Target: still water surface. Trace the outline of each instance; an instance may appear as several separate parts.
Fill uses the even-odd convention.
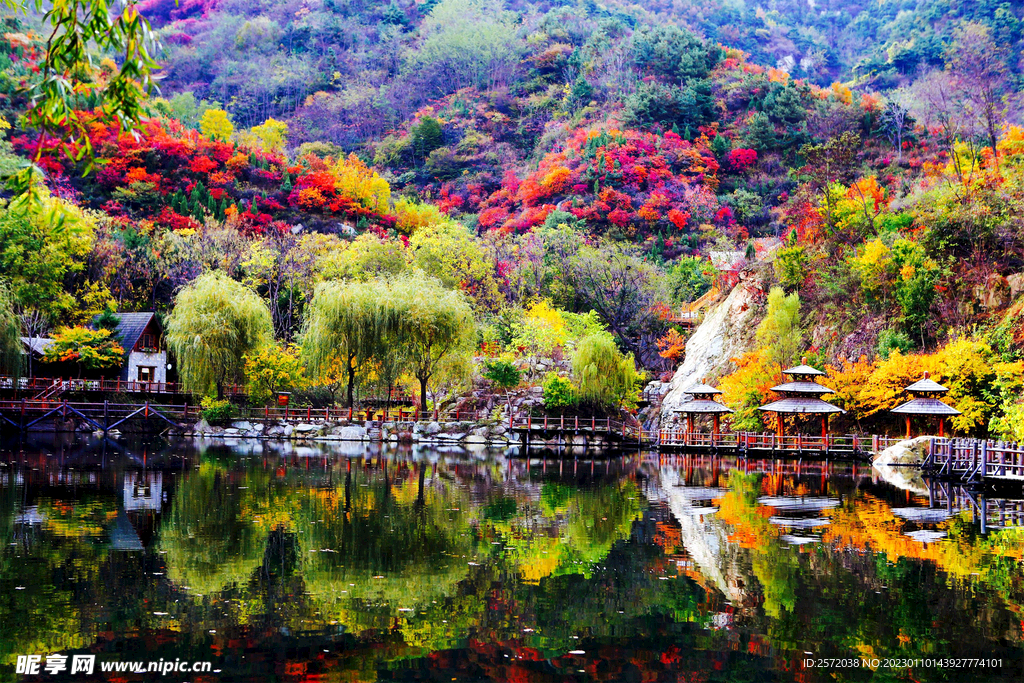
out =
[[[47,436],[0,444],[0,680],[375,681],[1010,681],[1023,679],[1024,532],[1015,527],[1014,501],[988,499],[986,533],[981,533],[979,500],[953,488],[909,491],[886,484],[869,468],[768,463],[635,455],[605,459],[524,459],[497,451],[382,450],[361,445],[302,447],[257,443],[133,442]],[[18,676],[17,654],[94,654],[101,661],[211,661],[210,674],[120,674]],[[957,668],[925,663],[934,658],[981,658],[996,666]],[[841,668],[820,659],[848,660]]]

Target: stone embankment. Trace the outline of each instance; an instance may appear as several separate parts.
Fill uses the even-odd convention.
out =
[[[440,445],[472,445],[498,447],[518,444],[518,435],[509,431],[507,425],[491,421],[428,422],[389,422],[359,423],[314,421],[293,423],[281,421],[267,423],[251,421],[236,421],[225,427],[213,426],[201,419],[187,434],[194,436],[205,437],[250,438],[280,440],[312,440],[409,443],[424,443]]]

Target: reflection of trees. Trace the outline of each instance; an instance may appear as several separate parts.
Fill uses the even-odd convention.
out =
[[[16,524],[14,487],[1,487],[0,492],[0,530],[3,547],[0,554],[0,615],[0,661],[13,661],[12,655],[47,652],[72,647],[82,647],[91,642],[90,628],[81,605],[102,592],[102,570],[108,554],[102,526],[96,524],[114,510],[113,502],[100,499],[86,499],[75,504],[46,498],[38,502],[38,515],[44,519],[40,527]]]
[[[856,492],[829,512],[830,524],[825,528],[822,545],[787,548],[779,539],[779,530],[768,522],[772,509],[758,504],[761,476],[733,473],[729,480],[730,491],[720,499],[719,517],[734,530],[730,538],[747,557],[742,563],[757,580],[763,599],[760,609],[750,610],[740,627],[764,633],[780,652],[814,651],[817,656],[851,657],[866,653],[879,657],[925,657],[956,650],[958,656],[991,656],[1008,642],[1020,643],[1020,631],[1014,613],[1019,610],[1022,582],[1018,560],[1024,547],[1024,532],[1003,529],[985,537],[977,536],[957,517],[943,525],[951,536],[948,541],[924,545],[904,535],[913,525],[894,515],[888,505],[867,493]]]
[[[594,567],[606,557],[615,542],[628,538],[634,521],[640,517],[645,506],[643,495],[633,481],[626,481],[579,489],[552,482],[545,483],[541,489],[539,501],[535,504],[527,501],[517,507],[514,514],[491,515],[490,523],[505,541],[507,547],[513,548],[514,560],[524,580],[535,583],[547,576],[578,574],[589,577]]]
[[[215,593],[233,584],[244,585],[262,561],[266,544],[267,530],[256,513],[262,507],[242,499],[255,498],[265,490],[265,482],[245,480],[250,489],[237,490],[226,469],[204,462],[186,477],[176,493],[170,513],[166,515],[161,526],[159,550],[166,553],[167,572],[170,579],[200,595]],[[252,488],[262,483],[264,487],[258,491]]]
[[[413,478],[393,483],[382,471],[348,473],[344,485],[335,489],[309,491],[301,503],[300,563],[306,589],[325,615],[331,615],[354,630],[387,628],[411,620],[426,606],[455,593],[456,585],[465,577],[476,556],[473,506],[465,489],[434,477],[428,482],[422,466]]]

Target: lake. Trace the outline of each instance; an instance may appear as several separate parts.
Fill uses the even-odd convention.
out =
[[[436,449],[383,448],[368,445],[115,440],[86,435],[44,435],[0,442],[0,680],[330,681],[1018,681],[1024,673],[1024,519],[1019,501],[913,480],[900,489],[865,465],[758,461],[632,453],[602,457]],[[135,663],[173,668],[165,675],[100,670]],[[69,670],[72,657],[94,656],[94,677]],[[30,673],[28,655],[38,655],[38,673]]]

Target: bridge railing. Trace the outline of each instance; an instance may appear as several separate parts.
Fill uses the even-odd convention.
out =
[[[27,391],[40,392],[56,389],[62,392],[94,392],[189,395],[180,383],[170,382],[150,382],[133,380],[64,378],[25,377],[15,378],[8,376],[0,376],[0,389],[14,389]],[[242,396],[247,395],[242,385],[226,385],[224,391],[227,396]]]
[[[938,438],[932,440],[929,445],[929,450],[923,465],[925,469],[933,470],[939,475],[959,475],[966,480],[990,477],[1024,479],[1024,445],[1012,442],[970,439]]]
[[[719,448],[746,450],[785,451],[800,452],[804,451],[835,452],[858,452],[862,447],[861,439],[855,435],[778,435],[774,433],[730,432],[715,434],[701,432],[687,432],[681,429],[667,429],[659,433],[659,444],[666,447]]]

